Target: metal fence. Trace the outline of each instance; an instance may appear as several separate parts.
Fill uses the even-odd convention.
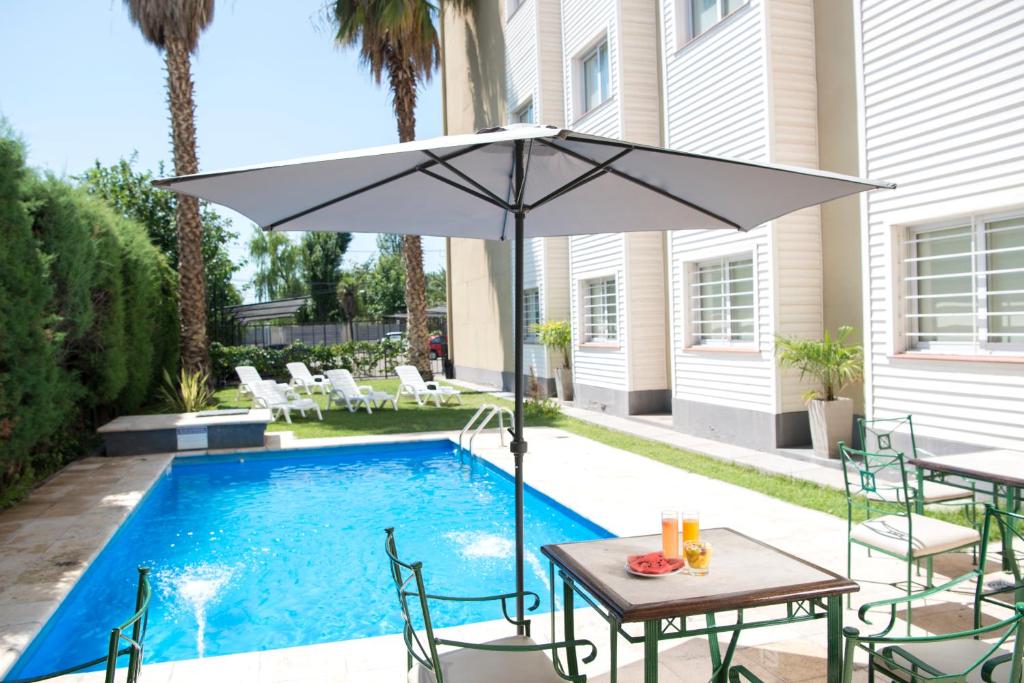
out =
[[[338,344],[350,341],[379,341],[389,333],[405,333],[405,321],[387,322],[356,321],[349,323],[328,322],[323,323],[276,325],[260,324],[234,325],[229,334],[230,339],[221,343],[233,345],[251,345],[265,347],[284,347],[297,342],[311,345],[320,344]]]

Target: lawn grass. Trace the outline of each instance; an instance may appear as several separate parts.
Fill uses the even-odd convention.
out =
[[[555,427],[609,446],[637,454],[692,473],[727,482],[806,508],[822,512],[845,519],[847,515],[847,500],[844,491],[788,476],[768,473],[751,467],[723,461],[704,455],[574,418],[564,414],[549,417],[527,416],[526,427]],[[310,438],[460,430],[481,404],[492,403],[512,408],[512,403],[485,392],[462,390],[463,405],[451,404],[438,409],[431,404],[419,407],[411,398],[402,398],[398,412],[389,407],[367,414],[364,409],[351,414],[347,409],[335,407],[325,412],[321,423],[314,417],[301,418],[295,413],[291,426],[280,419],[268,427],[268,431],[293,431],[297,438]],[[968,526],[967,517],[960,507],[929,509],[929,515]],[[237,400],[234,388],[218,391],[216,397],[221,407],[249,407],[249,400]],[[398,388],[397,378],[359,382],[393,394]],[[859,520],[866,518],[862,508],[854,506],[854,519]],[[325,407],[326,399],[315,393],[316,400]]]

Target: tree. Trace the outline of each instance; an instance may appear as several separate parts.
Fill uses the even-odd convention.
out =
[[[250,283],[257,298],[262,301],[303,295],[305,291],[301,274],[301,252],[298,246],[283,233],[263,230],[255,226],[249,241],[249,254],[255,266],[256,270]]]
[[[362,60],[378,86],[387,73],[400,142],[415,140],[415,109],[418,85],[429,80],[439,62],[440,44],[434,21],[439,6],[428,0],[334,0],[329,6],[330,17],[336,28],[335,40],[338,45],[358,48]],[[428,355],[428,333],[426,317],[426,286],[423,266],[421,238],[416,235],[405,235],[403,239],[403,252],[406,275],[405,298],[409,315],[409,342],[410,360],[427,380],[433,378]],[[467,9],[473,5],[472,0],[448,0],[456,9]]]
[[[153,178],[165,175],[163,162],[158,165],[156,173],[135,169],[136,157],[134,153],[127,159],[123,158],[109,166],[102,166],[99,161],[76,179],[87,192],[101,198],[119,214],[144,226],[152,242],[164,255],[173,269],[178,270],[177,209],[178,194],[157,188],[152,185]],[[228,252],[227,245],[239,236],[232,229],[230,220],[220,215],[206,202],[200,204],[202,231],[202,249],[206,287],[206,308],[208,320],[220,307],[242,303],[241,294],[232,283],[232,277],[239,269]]]
[[[383,254],[398,255],[402,254],[403,239],[402,235],[394,234],[378,234],[376,240],[376,245],[379,252]]]
[[[302,273],[310,294],[310,305],[306,316],[312,321],[321,322],[339,319],[339,301],[336,293],[341,274],[342,259],[351,241],[351,233],[315,232],[304,233],[300,244]]]
[[[426,274],[426,294],[427,304],[429,307],[445,305],[447,301],[446,270],[442,268],[437,271]]]
[[[406,290],[405,277],[401,254],[379,253],[377,257],[354,267],[342,275],[337,292],[339,300],[343,301],[348,297],[354,298],[354,309],[357,314],[375,320],[406,311],[405,294]]]
[[[175,172],[179,176],[198,172],[195,133],[193,85],[191,74],[190,56],[196,49],[200,33],[212,21],[214,0],[124,0],[133,23],[137,25],[146,40],[163,52],[165,57]],[[182,194],[176,204],[177,219],[179,302],[182,366],[188,370],[209,371],[209,362],[206,323],[206,299],[202,244],[202,227],[198,200]]]

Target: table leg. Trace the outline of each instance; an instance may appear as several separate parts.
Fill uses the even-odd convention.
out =
[[[843,609],[841,596],[828,596],[827,602],[827,683],[840,683],[843,673],[842,648]]]
[[[717,633],[709,633],[708,637],[710,656],[712,671],[715,675],[714,681],[719,682],[723,682],[727,680],[720,669],[722,668],[722,660],[720,650],[720,645]],[[706,614],[706,624],[709,629],[714,629],[716,626],[716,616],[712,613]],[[727,672],[723,673],[727,676]]]
[[[924,471],[922,467],[918,466],[916,468],[916,481],[917,489],[915,499],[915,513],[923,515],[924,513]]]
[[[658,679],[658,645],[660,633],[660,620],[655,619],[653,620],[648,620],[644,622],[644,683],[657,683]]]
[[[618,632],[619,624],[615,621],[610,619],[608,623],[610,627],[610,639],[609,643],[610,651],[610,668],[609,683],[617,683],[617,650]]]
[[[566,641],[570,643],[575,639],[574,630],[574,587],[571,581],[567,578],[563,578],[563,598],[564,620],[564,637]],[[579,673],[576,649],[574,645],[568,645],[566,649],[567,665],[569,676],[577,676]]]

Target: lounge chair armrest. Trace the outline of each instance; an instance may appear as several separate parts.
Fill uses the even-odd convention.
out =
[[[284,393],[287,398],[294,400],[300,400],[300,395],[294,389],[290,389],[284,392]]]
[[[428,381],[424,383],[427,389],[437,391],[439,391],[441,388],[436,381]]]
[[[876,608],[889,606],[890,610],[889,622],[883,630],[871,636],[873,638],[884,636],[893,626],[895,622],[897,605],[904,604],[948,590],[966,581],[974,579],[978,576],[977,571],[973,571],[956,578],[944,584],[923,591],[900,597],[866,603],[859,608],[858,617],[862,622],[869,625],[873,623],[867,617],[868,612]]]
[[[361,394],[366,395],[371,395],[375,391],[373,387],[369,385],[358,385],[357,388]]]
[[[589,640],[579,639],[568,641],[560,641],[548,643],[538,643],[526,645],[503,645],[487,643],[473,643],[461,641],[456,641],[437,638],[435,642],[442,645],[464,648],[500,652],[530,652],[565,649],[571,647],[590,647],[590,652],[580,660],[584,663],[591,663],[596,658],[597,652],[596,646]]]

